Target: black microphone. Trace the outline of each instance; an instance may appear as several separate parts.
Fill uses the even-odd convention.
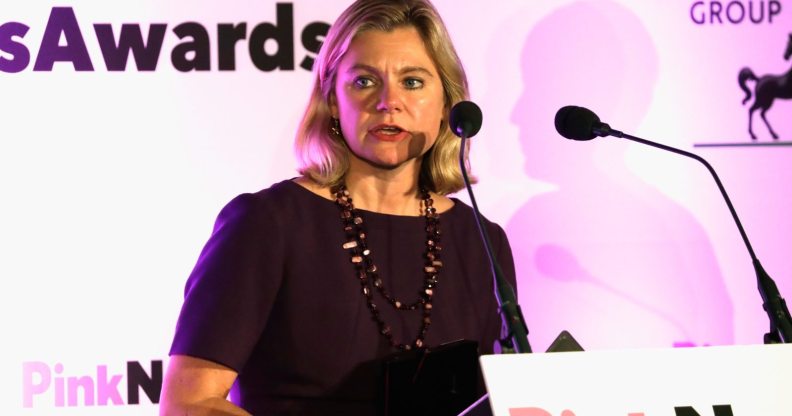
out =
[[[565,106],[557,111],[554,122],[556,129],[562,136],[572,140],[583,141],[594,139],[596,137],[603,137],[611,135],[618,137],[622,137],[623,133],[619,131],[611,129],[609,125],[601,122],[598,116],[591,111],[583,107],[573,106]]]
[[[461,101],[452,107],[450,114],[450,126],[453,132],[459,137],[470,138],[476,135],[480,129],[483,120],[483,116],[481,110],[475,103],[468,101]]]
[[[768,315],[770,323],[770,331],[764,337],[764,343],[792,343],[792,319],[784,299],[780,294],[776,284],[763,268],[754,251],[733,205],[726,191],[713,167],[703,158],[695,154],[658,143],[636,137],[611,128],[608,124],[601,122],[598,116],[590,110],[583,107],[573,106],[565,106],[558,110],[555,117],[555,127],[559,134],[568,139],[582,141],[600,137],[613,136],[626,139],[658,148],[695,159],[704,165],[709,171],[713,177],[729,209],[751,258],[757,277],[758,289],[763,300],[763,308]]]
[[[472,189],[467,173],[465,157],[466,140],[476,134],[480,129],[483,119],[481,110],[475,103],[468,101],[462,101],[451,107],[449,124],[453,132],[462,139],[459,154],[459,164],[472,205],[477,226],[486,251],[493,277],[494,291],[504,325],[508,331],[508,335],[500,341],[503,351],[515,350],[520,353],[532,353],[531,348],[527,338],[528,330],[522,315],[521,309],[517,303],[514,289],[505,278],[501,269],[495,258],[487,230],[484,226]]]

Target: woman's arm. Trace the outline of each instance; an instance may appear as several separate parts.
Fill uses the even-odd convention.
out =
[[[185,416],[214,415],[222,416],[243,415],[251,415],[237,406],[226,399],[231,387],[236,379],[237,374],[234,370],[211,361],[184,355],[173,355],[170,359],[161,394],[159,407],[161,416]]]

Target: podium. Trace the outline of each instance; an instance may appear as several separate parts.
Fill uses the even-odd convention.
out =
[[[381,409],[378,416],[456,416],[484,393],[484,387],[480,372],[480,366],[477,341],[459,340],[436,347],[397,353],[383,360]]]
[[[687,348],[646,349],[491,355],[481,356],[480,362],[488,393],[488,398],[493,416],[582,416],[586,415],[643,416],[792,416],[792,344],[768,345],[724,346]]]
[[[434,347],[395,353],[382,360],[378,416],[492,416],[481,372],[477,341],[458,340]],[[582,351],[582,348],[567,330],[561,332],[547,350],[552,352],[569,351]]]

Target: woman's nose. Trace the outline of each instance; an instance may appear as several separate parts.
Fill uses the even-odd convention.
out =
[[[377,111],[388,112],[388,113],[403,110],[402,92],[400,91],[398,87],[389,85],[384,85],[380,92],[377,104]]]

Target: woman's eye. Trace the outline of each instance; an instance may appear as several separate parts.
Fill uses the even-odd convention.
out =
[[[365,77],[358,77],[353,80],[353,85],[357,88],[366,88],[372,86],[374,83],[372,79]]]
[[[421,79],[415,78],[409,78],[404,81],[405,86],[409,89],[417,89],[423,87],[423,82]]]

